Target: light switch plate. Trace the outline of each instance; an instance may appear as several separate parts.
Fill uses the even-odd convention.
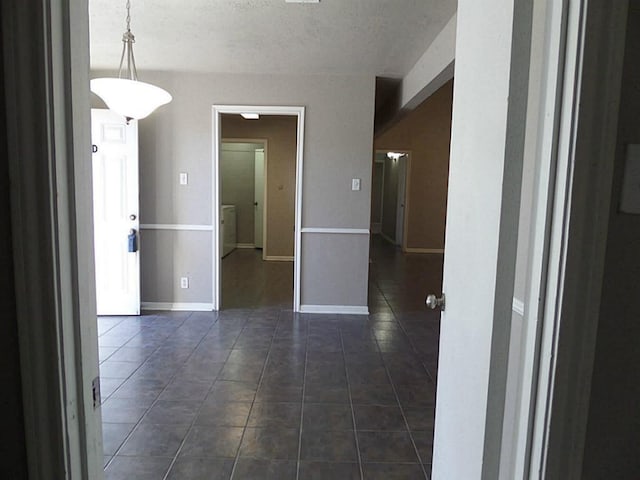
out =
[[[188,183],[188,174],[184,172],[183,172],[179,174],[179,179],[180,185],[187,185]]]
[[[361,188],[361,181],[359,178],[355,178],[353,179],[352,180],[352,191],[359,191]]]

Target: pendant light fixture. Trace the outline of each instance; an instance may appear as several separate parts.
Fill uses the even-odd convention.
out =
[[[102,99],[111,110],[126,117],[127,123],[132,119],[141,119],[146,117],[159,107],[170,102],[173,98],[168,92],[161,88],[150,84],[138,81],[137,73],[133,50],[133,45],[135,38],[130,29],[130,0],[127,0],[126,5],[127,14],[126,21],[126,29],[122,38],[123,45],[119,68],[118,78],[98,78],[90,81],[90,89]]]

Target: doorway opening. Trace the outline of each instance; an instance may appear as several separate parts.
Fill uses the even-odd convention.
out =
[[[404,252],[406,246],[404,241],[406,229],[406,212],[408,207],[407,180],[409,174],[411,155],[410,151],[394,150],[376,150],[374,158],[372,182],[372,208],[371,225],[372,233],[378,234],[385,240],[393,245],[399,246]]]
[[[284,303],[293,304],[293,310],[298,312],[300,305],[300,249],[304,107],[217,106],[213,106],[213,213],[214,237],[213,299],[214,309],[265,306],[280,306]]]

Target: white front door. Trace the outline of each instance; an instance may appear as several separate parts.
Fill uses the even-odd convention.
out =
[[[432,478],[436,480],[494,480],[499,478],[499,468],[514,280],[524,137],[523,120],[527,97],[526,76],[520,73],[528,71],[529,55],[513,55],[530,37],[530,24],[514,10],[518,2],[458,0],[456,58],[443,284],[445,308],[441,316],[434,450]]]
[[[256,248],[263,248],[264,228],[264,209],[265,169],[265,158],[264,149],[255,150],[255,178],[254,201],[255,210],[254,219],[254,243]]]
[[[140,259],[139,248],[138,141],[137,121],[133,120],[127,126],[124,117],[105,109],[92,109],[93,178],[94,231],[97,315],[138,315],[140,311]]]

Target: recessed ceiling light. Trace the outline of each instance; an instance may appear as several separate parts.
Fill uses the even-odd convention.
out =
[[[241,113],[241,115],[244,119],[255,120],[259,119],[259,114],[257,113]]]

